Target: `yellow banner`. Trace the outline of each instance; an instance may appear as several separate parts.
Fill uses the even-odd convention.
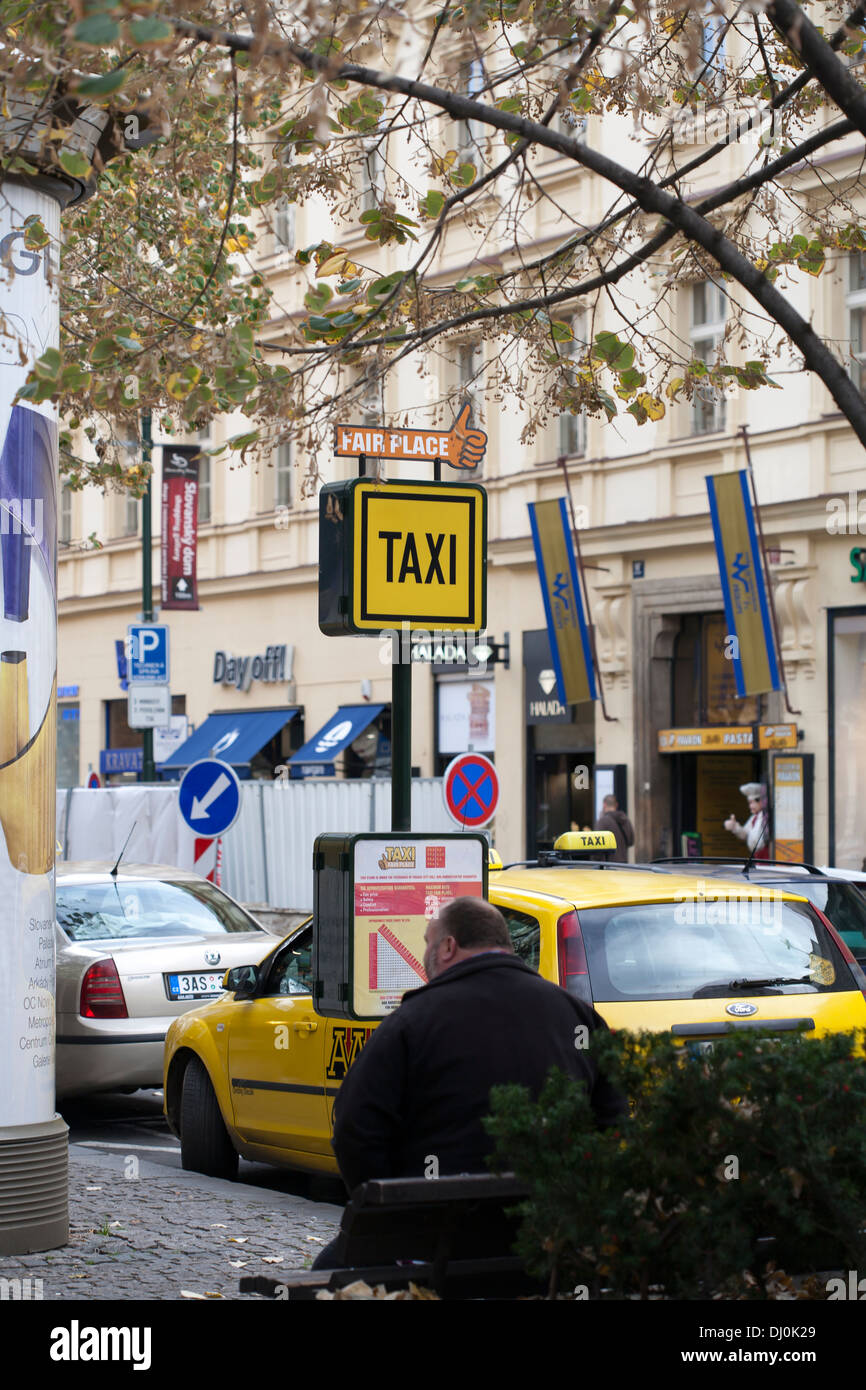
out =
[[[731,656],[739,697],[781,689],[770,618],[767,596],[746,472],[710,476],[706,479],[726,615],[730,636],[734,638]]]
[[[562,704],[583,702],[597,698],[589,637],[584,616],[575,553],[567,518],[565,498],[560,498],[529,505],[531,527],[546,616],[559,697]]]

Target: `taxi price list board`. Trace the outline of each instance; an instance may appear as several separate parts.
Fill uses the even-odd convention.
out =
[[[425,929],[431,918],[454,897],[484,895],[484,847],[481,840],[470,836],[403,838],[399,834],[358,841],[355,847],[353,915],[353,997],[357,1016],[379,1017],[396,1010],[404,993],[428,982],[423,967]]]

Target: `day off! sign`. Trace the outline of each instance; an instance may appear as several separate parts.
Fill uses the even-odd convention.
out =
[[[465,483],[381,483],[373,480],[357,479],[323,488],[320,497],[320,565],[319,626],[329,636],[344,633],[378,633],[387,628],[480,630],[486,623],[486,494],[480,485]]]

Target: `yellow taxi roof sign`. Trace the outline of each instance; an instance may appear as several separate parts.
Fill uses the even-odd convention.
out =
[[[610,831],[569,831],[559,836],[554,843],[554,850],[559,852],[584,853],[590,855],[594,853],[615,851],[617,847],[615,835]]]
[[[497,851],[491,846],[488,851],[488,871],[491,872],[497,870],[503,869],[503,862]]]

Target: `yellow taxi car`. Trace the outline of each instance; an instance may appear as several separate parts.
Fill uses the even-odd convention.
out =
[[[540,861],[490,870],[489,899],[505,914],[516,953],[531,967],[593,1006],[614,1029],[669,1031],[691,1049],[699,1049],[730,1028],[762,1027],[780,1033],[799,1028],[811,1034],[866,1028],[866,976],[825,916],[804,898],[737,882],[699,879],[579,857],[583,851],[605,854],[616,846],[611,834],[561,836],[553,852]],[[234,1177],[239,1157],[318,1172],[337,1172],[331,1141],[333,1103],[343,1077],[376,1024],[321,1017],[314,1009],[311,991],[312,924],[308,921],[257,965],[234,968],[225,980],[229,993],[174,1020],[166,1037],[164,1088],[167,1120],[181,1141],[183,1166],[215,1176]]]

